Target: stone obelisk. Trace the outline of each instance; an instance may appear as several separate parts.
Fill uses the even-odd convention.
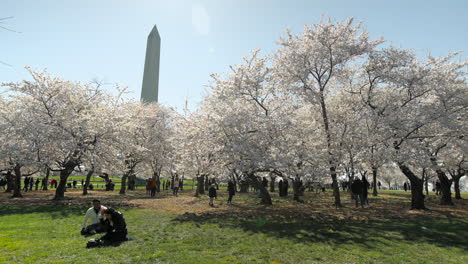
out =
[[[143,79],[141,97],[141,101],[148,102],[158,102],[158,93],[159,75],[160,53],[160,47],[161,39],[158,31],[156,25],[155,25],[149,35],[148,34],[145,62]]]

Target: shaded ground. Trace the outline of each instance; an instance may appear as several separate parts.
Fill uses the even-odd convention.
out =
[[[468,200],[455,200],[455,206],[438,206],[439,197],[429,196],[426,200],[426,205],[431,210],[409,210],[410,204],[410,193],[393,193],[381,194],[377,197],[369,197],[370,206],[365,208],[355,208],[348,193],[341,193],[343,208],[336,209],[331,206],[333,199],[331,192],[320,193],[306,192],[304,198],[304,203],[292,202],[291,197],[279,198],[276,193],[272,193],[273,206],[265,206],[258,204],[259,199],[252,193],[243,194],[237,193],[234,197],[234,205],[226,204],[227,196],[226,191],[218,190],[218,199],[214,208],[208,206],[208,199],[206,195],[199,198],[194,198],[192,190],[185,190],[177,197],[172,196],[169,191],[163,191],[154,198],[148,197],[144,190],[128,191],[126,195],[119,195],[118,192],[93,191],[87,196],[81,195],[81,190],[71,190],[65,193],[66,199],[59,201],[53,201],[54,190],[47,191],[35,191],[23,193],[24,198],[11,198],[11,194],[0,192],[0,205],[77,205],[88,206],[93,199],[100,199],[104,205],[119,208],[141,208],[158,210],[178,214],[186,218],[205,218],[222,217],[273,218],[279,220],[297,219],[360,220],[407,219],[422,218],[443,218],[468,217]]]

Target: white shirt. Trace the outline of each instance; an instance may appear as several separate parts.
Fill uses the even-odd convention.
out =
[[[179,185],[179,180],[174,180],[174,187],[177,187],[178,189]]]
[[[89,208],[86,213],[82,227],[86,227],[87,225],[88,218],[92,219],[91,220],[91,224],[95,224],[100,223],[100,220],[103,219],[103,214],[102,216],[101,212],[104,208],[105,211],[107,208],[103,206],[101,206],[97,214],[94,208],[94,207]]]

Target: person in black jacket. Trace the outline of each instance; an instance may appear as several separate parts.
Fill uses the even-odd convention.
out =
[[[362,189],[363,193],[362,198],[363,199],[362,203],[368,205],[369,205],[368,198],[368,190],[370,186],[370,184],[367,180],[365,176],[362,176]]]
[[[209,203],[210,206],[214,207],[214,198],[218,197],[217,196],[216,188],[216,184],[214,183],[213,182],[210,186],[208,191],[209,191],[210,202]]]
[[[228,204],[232,204],[232,198],[235,194],[235,188],[234,183],[230,180],[228,183],[228,188],[227,186],[228,191],[228,195],[229,195],[227,202]]]
[[[363,194],[363,185],[362,181],[358,178],[357,178],[352,182],[351,187],[351,189],[355,203],[356,207],[358,207],[359,199],[362,207],[364,207]]]
[[[103,212],[106,219],[107,232],[104,236],[100,238],[104,243],[108,243],[110,244],[122,242],[127,240],[127,232],[126,223],[122,213],[112,208],[109,208]]]

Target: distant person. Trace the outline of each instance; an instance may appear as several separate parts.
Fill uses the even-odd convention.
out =
[[[173,195],[176,196],[178,195],[178,193],[180,181],[177,175],[175,179],[174,178],[173,187]]]
[[[39,186],[39,184],[41,181],[38,177],[35,182],[35,190],[38,190]]]
[[[104,218],[103,213],[107,208],[101,205],[101,203],[99,200],[95,199],[94,201],[93,199],[93,206],[87,210],[84,219],[82,226],[81,234],[83,235],[87,235],[87,234],[91,235],[104,232],[108,229],[107,228],[104,222]],[[92,220],[91,221],[91,225],[87,225],[88,219]]]
[[[33,177],[30,177],[29,186],[29,191],[32,191],[34,183],[34,181]]]
[[[105,222],[107,230],[105,235],[98,239],[91,239],[87,244],[87,248],[95,247],[111,245],[117,245],[121,242],[129,240],[127,236],[128,234],[126,224],[124,217],[122,213],[112,208],[108,208],[108,209],[104,211]]]
[[[436,191],[436,195],[440,195],[441,193],[441,185],[440,181],[437,180],[435,186]]]
[[[278,184],[279,196],[279,197],[283,197],[283,180],[280,180]]]
[[[209,205],[212,207],[214,207],[214,200],[217,196],[216,185],[215,183],[212,183],[209,187],[208,191],[209,193],[210,200]]]
[[[227,202],[228,204],[232,204],[232,198],[235,194],[235,187],[234,183],[230,180],[228,182],[227,192],[228,190],[228,198]]]
[[[155,197],[156,191],[156,180],[154,179],[150,179],[149,184],[150,191],[150,195],[151,197]]]
[[[24,182],[24,184],[23,191],[27,192],[29,187],[29,177],[25,177]]]
[[[378,188],[380,191],[381,187],[381,183],[382,182],[378,181]]]
[[[265,188],[269,187],[268,186],[268,181],[265,176],[264,178],[263,176],[262,182],[262,186]]]
[[[73,180],[73,188],[75,189],[77,185],[77,181],[75,180]]]
[[[408,188],[408,186],[406,182],[405,182],[403,186],[404,188],[405,193],[406,192]]]
[[[357,178],[352,182],[351,186],[351,190],[353,195],[353,200],[354,198],[356,207],[358,207],[359,201],[360,201],[362,207],[364,207],[363,190],[363,185],[362,181],[358,178]]]

